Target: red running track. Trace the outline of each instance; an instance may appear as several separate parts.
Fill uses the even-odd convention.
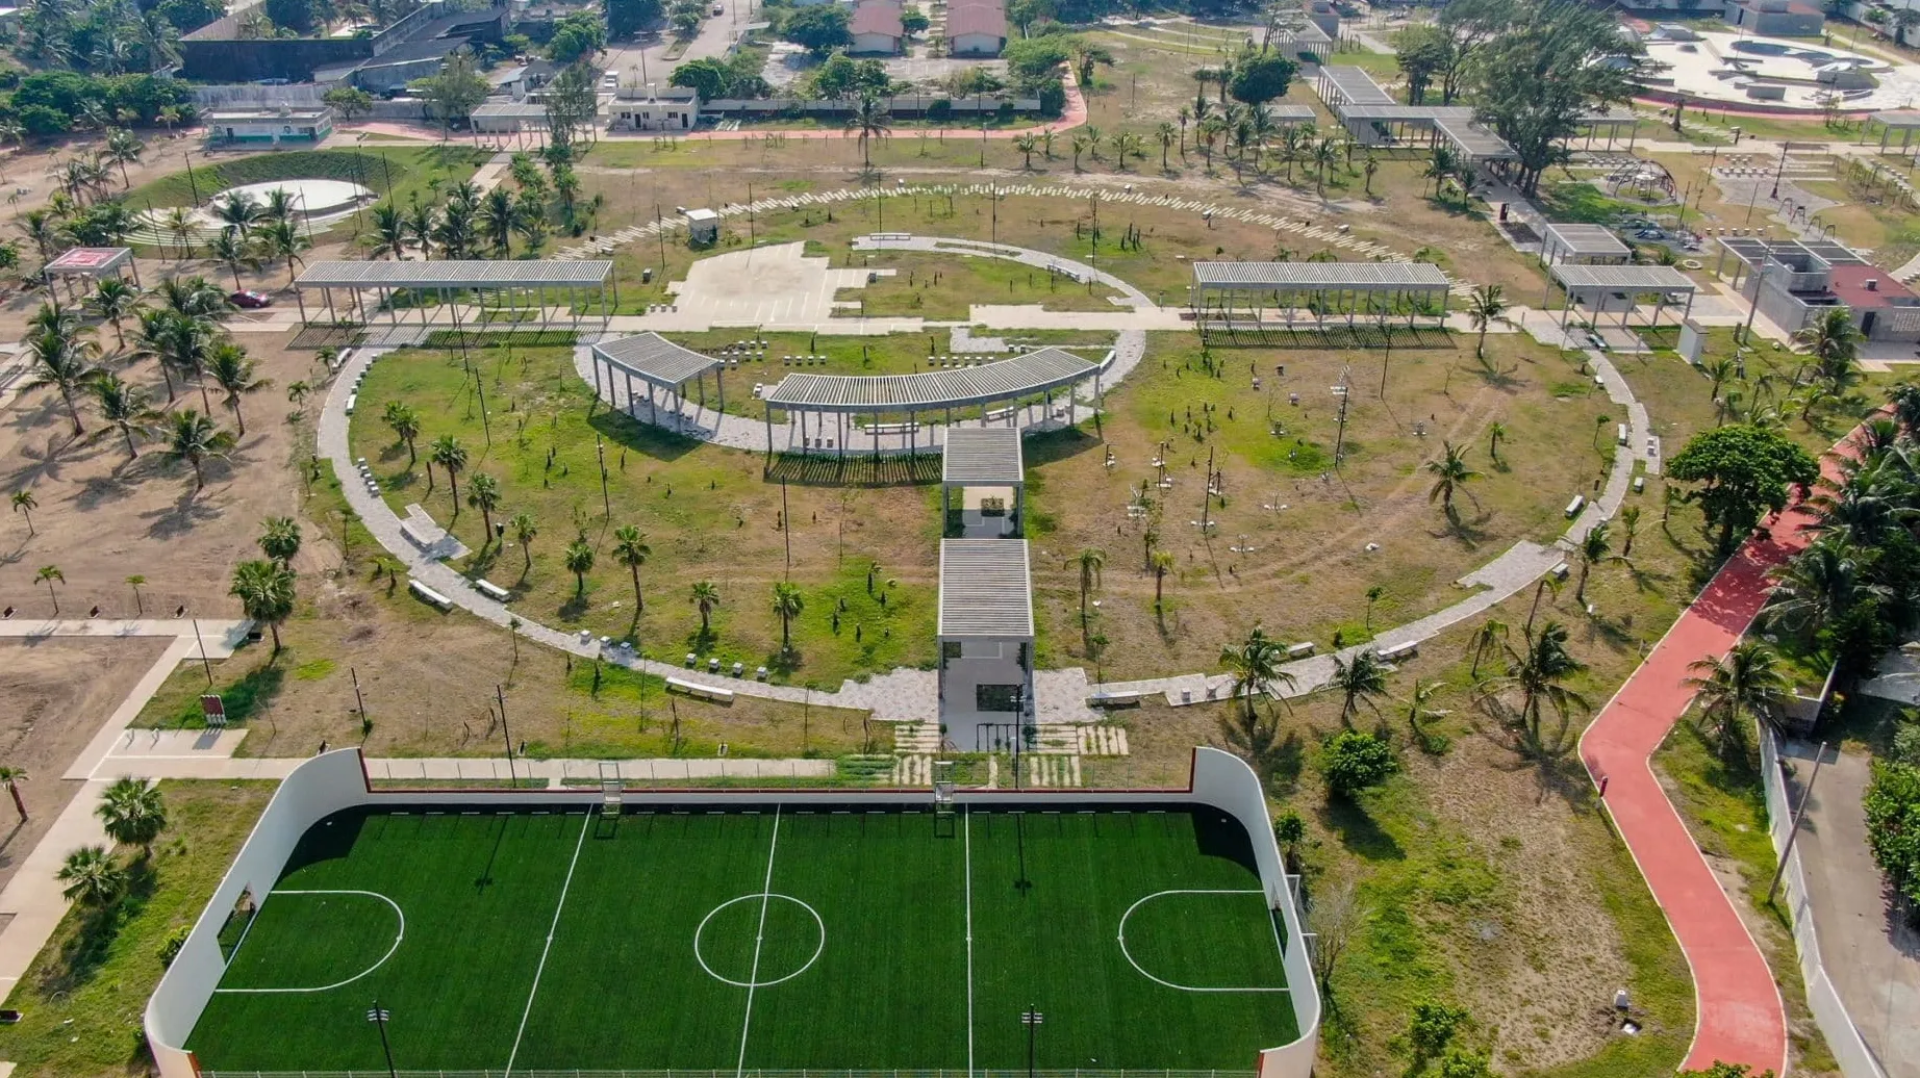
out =
[[[1748,1064],[1755,1073],[1785,1074],[1787,1044],[1783,1004],[1770,968],[1651,769],[1650,758],[1695,695],[1685,682],[1695,661],[1722,656],[1745,632],[1766,601],[1767,571],[1804,547],[1811,537],[1801,529],[1812,519],[1795,505],[1773,522],[1771,538],[1751,537],[1720,570],[1587,729],[1580,740],[1580,753],[1595,782],[1603,784],[1603,802],[1674,932],[1693,974],[1697,1007],[1696,1030],[1683,1069],[1704,1069],[1716,1061]],[[1837,473],[1831,453],[1824,468],[1830,478]]]

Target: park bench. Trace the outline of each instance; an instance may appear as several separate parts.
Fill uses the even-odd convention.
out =
[[[474,580],[474,587],[484,595],[499,602],[504,603],[510,599],[510,594],[506,589],[502,588],[486,579],[482,578]]]
[[[687,695],[722,703],[731,703],[734,696],[733,690],[703,684],[676,677],[668,677],[665,681],[668,691],[677,691]]]
[[[454,604],[450,599],[429,586],[418,580],[409,580],[409,590],[421,600],[443,611],[450,610]]]

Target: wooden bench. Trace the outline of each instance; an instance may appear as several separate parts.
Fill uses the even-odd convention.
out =
[[[1149,693],[1142,691],[1118,691],[1114,692],[1103,692],[1092,694],[1087,701],[1088,706],[1096,708],[1111,708],[1138,707]]]
[[[722,703],[731,703],[734,697],[734,692],[728,689],[703,684],[676,677],[669,677],[664,680],[668,691],[677,691],[687,695]]]
[[[410,580],[409,589],[416,597],[442,611],[450,610],[454,604],[449,598],[418,580]]]
[[[921,424],[915,423],[889,423],[869,425],[865,429],[865,433],[872,435],[888,435],[907,434],[911,432],[917,433],[921,428]]]
[[[510,600],[510,593],[505,589],[483,578],[474,580],[474,587],[484,595],[499,602],[504,603]]]

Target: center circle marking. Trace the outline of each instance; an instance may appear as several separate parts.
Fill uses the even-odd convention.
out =
[[[715,907],[704,917],[696,929],[693,946],[696,961],[707,974],[717,980],[732,986],[755,989],[777,985],[798,977],[812,966],[824,951],[825,937],[824,923],[818,912],[807,903],[791,896],[777,893],[739,895]],[[719,974],[707,963],[701,949],[702,934],[710,921],[723,910],[740,903],[779,900],[797,905],[813,918],[818,931],[818,943],[814,952],[798,969],[778,978],[766,980],[739,980]]]

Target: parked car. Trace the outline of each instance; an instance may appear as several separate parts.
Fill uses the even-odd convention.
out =
[[[264,293],[252,290],[242,290],[230,294],[228,299],[234,306],[245,309],[258,309],[270,307],[273,303],[271,296]]]

